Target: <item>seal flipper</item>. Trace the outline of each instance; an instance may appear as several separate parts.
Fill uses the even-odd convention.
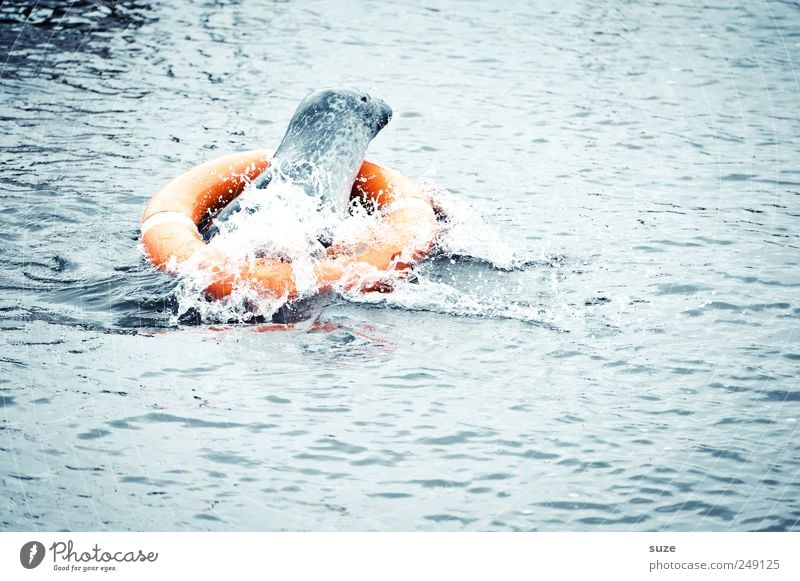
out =
[[[328,307],[334,300],[334,294],[330,292],[324,292],[310,297],[306,297],[286,304],[279,308],[272,316],[272,322],[285,325],[297,323],[318,318],[324,308]]]

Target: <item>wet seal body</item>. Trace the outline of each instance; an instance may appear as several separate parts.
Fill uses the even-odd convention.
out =
[[[243,210],[251,214],[258,212],[260,198],[286,191],[287,187],[300,189],[308,196],[316,200],[318,210],[343,215],[348,208],[351,189],[362,163],[369,143],[391,119],[392,110],[386,103],[363,92],[350,89],[324,89],[310,94],[300,104],[295,112],[268,168],[254,180],[253,187],[225,207],[200,230],[206,242],[219,233],[219,224],[224,223]]]

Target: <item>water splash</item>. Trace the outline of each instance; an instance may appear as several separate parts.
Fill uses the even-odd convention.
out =
[[[322,196],[309,196],[303,188],[291,183],[275,182],[266,191],[249,186],[240,198],[240,210],[225,221],[215,223],[219,233],[207,244],[211,251],[226,258],[228,272],[235,273],[246,267],[254,267],[258,259],[269,259],[291,264],[297,293],[296,303],[317,294],[316,267],[331,254],[326,245],[332,241],[338,250],[356,247],[359,240],[367,239],[379,230],[376,219],[357,207],[350,215],[342,217],[331,207],[320,202]],[[210,301],[204,291],[214,281],[212,273],[202,265],[200,256],[181,265],[167,265],[180,276],[174,293],[178,304],[172,323],[189,320],[206,323],[254,322],[270,318],[288,302],[288,294],[281,297],[266,296],[242,281],[230,295],[221,300]],[[346,277],[351,281],[360,274],[357,270]]]
[[[313,296],[317,293],[315,270],[319,262],[332,253],[353,251],[380,233],[380,218],[355,205],[348,216],[343,217],[319,205],[318,199],[305,194],[302,189],[291,184],[282,184],[265,195],[263,190],[250,190],[242,197],[241,211],[219,225],[219,234],[210,242],[237,266],[252,265],[258,258],[269,258],[291,263],[298,296],[295,303]],[[511,319],[539,325],[549,325],[540,306],[510,299],[499,280],[494,293],[475,288],[462,290],[418,269],[408,280],[406,273],[387,273],[381,276],[385,287],[395,289],[390,293],[363,293],[358,282],[376,274],[367,270],[354,269],[344,277],[348,282],[336,286],[333,291],[352,304],[374,305],[459,316]],[[422,181],[418,186],[430,198],[440,217],[441,229],[433,255],[482,263],[496,270],[509,271],[520,268],[520,263],[511,247],[473,206],[431,182]],[[192,320],[205,323],[250,322],[268,320],[287,304],[288,296],[278,297],[265,296],[244,284],[222,300],[210,301],[203,291],[212,282],[207,271],[190,262],[179,267],[180,281],[175,290],[177,309],[172,322]],[[329,250],[319,241],[327,239],[334,241]]]
[[[423,181],[420,185],[422,190],[429,195],[438,213],[444,217],[442,221],[443,230],[438,244],[440,253],[444,255],[471,259],[487,263],[499,269],[510,270],[518,267],[520,262],[511,246],[504,240],[497,229],[488,224],[481,213],[464,199],[458,197],[446,190],[438,188],[434,182]]]
[[[391,293],[364,293],[345,291],[342,295],[352,303],[366,305],[378,305],[411,311],[420,311],[458,317],[469,317],[512,320],[562,331],[548,320],[547,312],[543,306],[521,301],[510,300],[500,291],[494,294],[473,294],[446,283],[421,276],[417,276],[410,280],[399,282]]]

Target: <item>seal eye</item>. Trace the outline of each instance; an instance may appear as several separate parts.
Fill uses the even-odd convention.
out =
[[[363,102],[366,103],[368,100],[367,96],[363,96],[359,99]]]

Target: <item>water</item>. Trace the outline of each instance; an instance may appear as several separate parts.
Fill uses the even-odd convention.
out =
[[[798,5],[792,3],[760,0],[736,8],[725,2],[503,4],[502,8],[476,2],[374,3],[4,2],[0,7],[2,152],[0,238],[0,483],[6,503],[0,513],[1,530],[796,530],[800,528],[798,220],[800,186]],[[276,146],[298,101],[313,88],[355,85],[389,102],[395,118],[370,146],[368,158],[430,181],[476,211],[448,234],[445,255],[422,266],[417,280],[388,295],[337,297],[317,306],[318,316],[291,327],[176,323],[175,280],[149,267],[137,250],[139,217],[150,195],[167,179],[204,160],[238,150]]]

